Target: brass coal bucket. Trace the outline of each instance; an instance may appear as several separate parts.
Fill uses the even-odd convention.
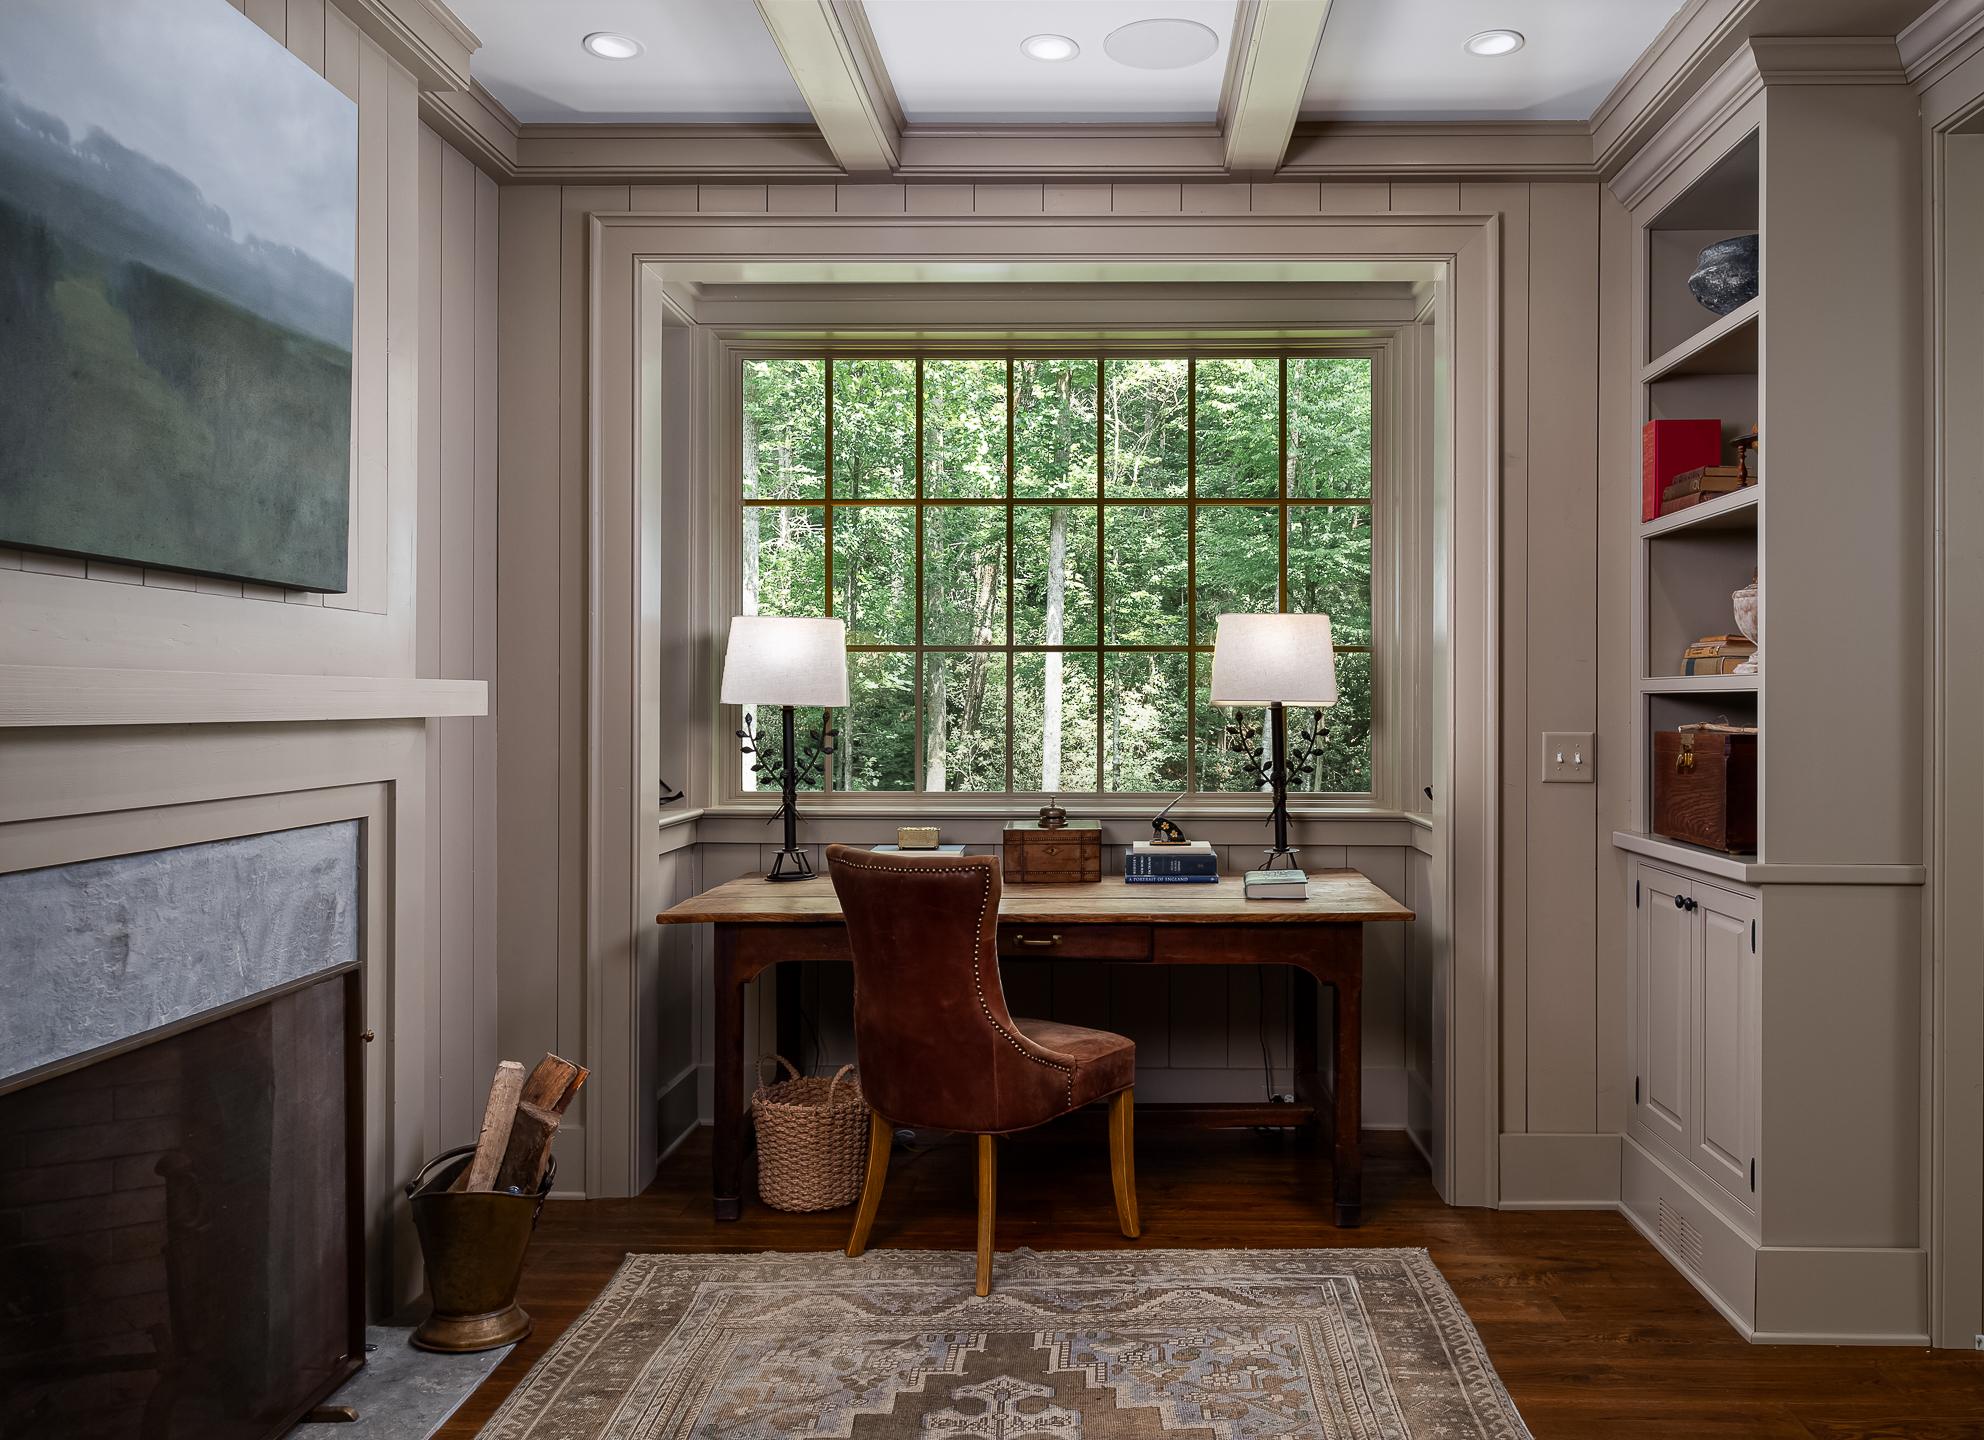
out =
[[[472,1156],[475,1146],[463,1146],[435,1157],[405,1186],[424,1257],[432,1313],[414,1332],[411,1343],[418,1348],[447,1353],[479,1352],[518,1342],[530,1334],[533,1322],[515,1300],[530,1238],[557,1171],[554,1157],[534,1195],[490,1192],[459,1192],[448,1189]]]

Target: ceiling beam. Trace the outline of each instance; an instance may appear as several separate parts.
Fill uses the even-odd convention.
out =
[[[1295,126],[1330,9],[1330,0],[1240,0],[1222,110],[1225,168],[1234,175],[1266,175],[1280,168]]]
[[[857,0],[757,0],[758,8],[825,141],[839,165],[850,174],[889,174],[900,162],[903,124],[900,109]]]

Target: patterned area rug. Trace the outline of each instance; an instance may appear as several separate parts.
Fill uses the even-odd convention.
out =
[[[1463,1437],[1527,1440],[1528,1434],[1451,1289],[1423,1250],[1333,1250],[1036,1252],[1001,1253],[990,1298],[973,1296],[971,1254],[874,1250],[857,1261],[837,1255],[630,1255],[595,1303],[552,1347],[482,1432],[483,1440],[787,1440],[1144,1440],[1457,1440]]]

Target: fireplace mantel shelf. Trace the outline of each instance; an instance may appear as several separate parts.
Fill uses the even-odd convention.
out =
[[[487,682],[476,680],[87,668],[0,664],[0,728],[353,721],[485,715],[488,708]]]

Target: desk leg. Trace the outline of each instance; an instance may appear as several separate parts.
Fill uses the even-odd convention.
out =
[[[743,1117],[743,995],[736,964],[737,936],[733,926],[718,923],[715,927],[714,996],[714,1137],[713,1192],[714,1218],[720,1222],[740,1219],[744,1150]]]
[[[1335,1040],[1333,1154],[1335,1222],[1339,1227],[1350,1228],[1361,1224],[1362,1159],[1361,1151],[1361,965],[1350,967],[1349,977],[1335,983],[1334,1030]],[[1349,944],[1361,948],[1360,927],[1352,929]]]

